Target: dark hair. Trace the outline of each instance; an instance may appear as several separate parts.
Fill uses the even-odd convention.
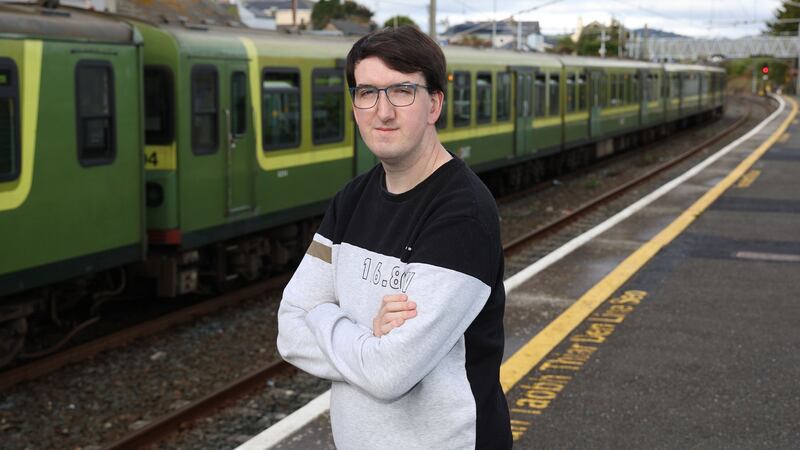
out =
[[[347,56],[346,69],[347,82],[350,87],[354,87],[356,83],[354,73],[355,65],[362,60],[374,56],[380,58],[390,69],[407,74],[421,72],[424,76],[428,91],[433,92],[439,91],[444,92],[446,84],[446,62],[444,54],[439,46],[434,40],[414,26],[405,25],[397,27],[390,27],[372,32],[358,40],[353,46]]]

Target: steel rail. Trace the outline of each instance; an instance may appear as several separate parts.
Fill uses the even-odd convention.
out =
[[[258,282],[251,285],[209,300],[193,305],[99,338],[94,340],[9,370],[0,374],[0,391],[1,391],[21,382],[38,378],[55,371],[69,364],[86,360],[104,351],[124,346],[137,339],[155,334],[193,320],[198,317],[210,314],[224,307],[232,306],[261,293],[280,288],[287,283],[290,275],[286,274]]]
[[[279,360],[252,372],[230,383],[224,387],[174,412],[161,417],[140,429],[103,448],[103,450],[138,450],[154,444],[175,433],[191,422],[207,416],[228,403],[250,392],[266,386],[266,382],[269,378],[294,368],[283,360]]]

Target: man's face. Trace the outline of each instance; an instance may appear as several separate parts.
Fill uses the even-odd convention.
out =
[[[414,101],[411,105],[402,107],[393,106],[387,99],[384,91],[380,92],[377,104],[369,109],[354,108],[354,113],[362,138],[373,153],[382,161],[398,161],[417,152],[429,125],[435,124],[439,114],[441,93],[430,94],[424,87],[418,87]],[[369,57],[358,62],[354,69],[354,75],[357,86],[369,85],[380,88],[402,83],[415,83],[422,86],[426,85],[424,75],[420,73],[407,74],[393,70],[377,57]]]

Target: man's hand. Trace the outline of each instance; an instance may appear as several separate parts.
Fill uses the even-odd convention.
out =
[[[393,295],[388,295],[383,297],[382,306],[373,321],[373,336],[380,337],[387,334],[393,329],[401,326],[407,320],[415,317],[417,313],[416,308],[416,304],[408,299],[407,295],[403,294],[397,294]]]

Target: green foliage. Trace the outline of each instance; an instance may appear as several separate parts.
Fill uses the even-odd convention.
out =
[[[419,27],[410,17],[402,15],[398,15],[388,19],[384,22],[383,27],[386,28],[396,26],[410,25],[419,28]]]
[[[573,42],[571,37],[568,35],[559,38],[555,46],[552,50],[553,53],[564,54],[571,54],[575,53],[577,49],[577,45]]]
[[[343,3],[338,0],[321,0],[316,3],[312,9],[311,17],[312,27],[315,29],[322,29],[333,19],[344,19],[359,23],[369,23],[373,14],[369,9],[353,1],[347,0]]]
[[[771,35],[792,34],[796,34],[798,29],[798,23],[782,23],[775,21],[767,22],[767,31],[764,33]],[[784,19],[796,19],[800,18],[800,7],[789,4],[798,2],[794,1],[784,1],[781,7],[778,8],[775,12],[775,16],[777,20]]]
[[[599,56],[599,50],[601,46],[602,26],[591,26],[591,25],[584,28],[576,45],[578,55],[589,56]],[[618,21],[613,20],[610,27],[606,27],[606,57],[614,57],[619,55],[619,35],[622,27]]]

